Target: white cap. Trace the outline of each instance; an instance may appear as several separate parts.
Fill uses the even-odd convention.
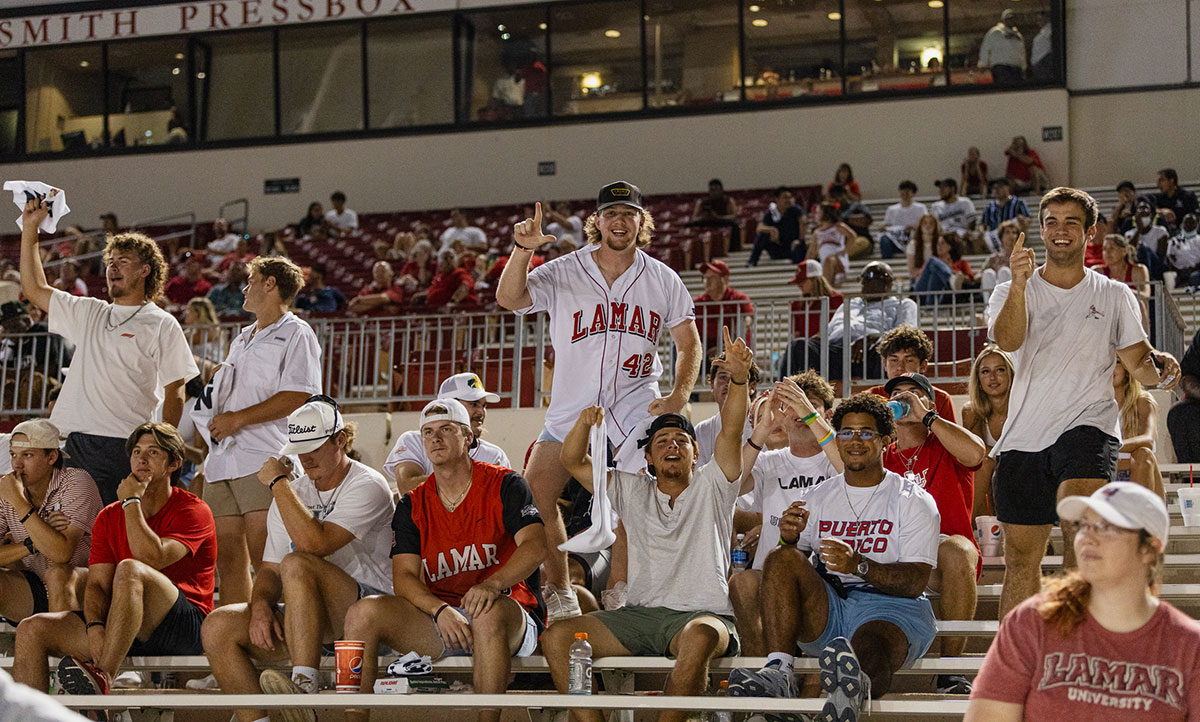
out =
[[[287,422],[288,436],[289,441],[281,448],[280,453],[284,455],[303,454],[315,451],[329,438],[343,429],[344,424],[336,403],[327,397],[314,397],[288,416]]]
[[[427,424],[445,420],[459,423],[470,428],[470,416],[465,406],[458,399],[446,398],[444,399],[436,399],[428,403],[421,411],[420,424],[422,428]]]
[[[1146,531],[1152,536],[1160,540],[1165,548],[1170,524],[1167,509],[1162,499],[1145,487],[1132,482],[1112,482],[1105,485],[1089,496],[1069,496],[1058,502],[1057,511],[1060,518],[1069,521],[1077,521],[1082,518],[1084,510],[1089,508],[1109,522],[1123,528]]]
[[[14,448],[30,448],[59,450],[64,457],[68,455],[60,449],[60,430],[47,419],[32,419],[17,424],[10,434],[10,446]],[[19,434],[27,438],[22,441],[11,438]]]
[[[454,375],[443,381],[439,389],[438,398],[445,399],[456,399],[466,401],[476,401],[483,398],[490,403],[497,403],[501,400],[497,394],[486,391],[480,379],[476,374],[467,372]]]

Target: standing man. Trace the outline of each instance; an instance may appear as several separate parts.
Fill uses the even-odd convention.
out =
[[[200,373],[178,321],[154,303],[163,291],[168,266],[155,240],[132,232],[109,236],[103,255],[111,303],[88,297],[77,297],[52,288],[47,282],[40,258],[37,227],[50,211],[46,201],[30,200],[24,208],[20,263],[23,294],[48,315],[49,332],[59,334],[76,347],[70,370],[50,420],[66,435],[66,464],[84,469],[94,478],[105,505],[117,500],[117,486],[130,474],[129,457],[125,450],[127,436],[162,406],[162,420],[177,426],[183,410],[185,382]]]
[[[437,399],[456,399],[468,410],[473,440],[468,451],[471,460],[511,468],[511,462],[502,448],[480,438],[484,431],[488,403],[497,403],[501,400],[497,394],[486,391],[478,375],[469,372],[454,375],[443,381],[439,389]],[[385,477],[393,479],[400,494],[407,494],[433,473],[433,465],[426,454],[420,430],[412,430],[401,433],[382,468]]]
[[[724,261],[716,260],[701,264],[700,269],[705,291],[693,299],[696,309],[696,323],[702,334],[702,343],[707,358],[721,347],[721,327],[728,326],[733,334],[750,340],[754,319],[754,305],[746,294],[733,288],[730,284],[730,268]]]
[[[106,694],[126,655],[195,655],[201,653],[200,626],[212,608],[217,540],[212,515],[206,504],[193,494],[178,487],[185,446],[177,431],[171,425],[149,422],[138,426],[126,441],[132,472],[118,487],[119,501],[102,509],[94,524],[83,610],[32,615],[18,626],[13,671],[14,680],[44,692],[48,689],[48,656],[63,656],[58,668],[59,688],[71,694]]]
[[[222,604],[240,603],[249,600],[252,567],[256,570],[261,562],[267,529],[267,512],[273,497],[256,476],[264,460],[277,453],[287,440],[286,417],[313,395],[321,392],[321,350],[312,327],[288,310],[304,283],[302,272],[292,261],[277,257],[258,257],[251,262],[243,309],[255,316],[255,323],[246,326],[232,342],[228,356],[191,411],[198,427],[206,427],[211,443],[205,466],[206,487],[204,497],[214,512],[219,543],[218,565]]]
[[[991,454],[998,458],[992,486],[997,515],[1004,528],[1006,570],[1000,605],[1000,616],[1040,590],[1041,562],[1056,515],[1056,500],[1069,495],[1087,496],[1114,477],[1119,447],[1119,411],[1112,393],[1112,373],[1117,362],[1145,386],[1171,389],[1180,381],[1180,365],[1172,355],[1153,350],[1142,327],[1139,302],[1130,287],[1084,267],[1085,246],[1095,234],[1098,206],[1089,193],[1061,186],[1043,196],[1039,212],[1040,233],[1046,247],[1046,264],[1036,268],[1035,251],[1025,248],[1022,233],[1010,259],[1013,280],[998,285],[989,300],[989,336],[1004,350],[1012,353],[1018,372],[1013,380],[1007,421]],[[1064,567],[1074,567],[1073,532],[1064,528]]]
[[[346,616],[345,633],[348,638],[366,641],[363,660],[375,660],[381,642],[396,650],[412,651],[435,658],[467,654],[474,657],[473,678],[475,693],[502,694],[508,685],[512,658],[532,655],[545,624],[537,591],[537,571],[547,553],[544,530],[529,487],[517,471],[473,460],[469,453],[474,439],[466,407],[454,398],[438,398],[426,405],[421,414],[420,439],[435,471],[402,499],[393,517],[392,576],[395,595],[372,596],[353,604]],[[364,665],[361,692],[372,693],[375,676],[375,665]],[[499,709],[480,709],[479,722],[498,722]]]
[[[203,626],[204,651],[224,694],[317,693],[321,646],[346,637],[341,629],[350,605],[367,595],[392,593],[391,578],[387,571],[387,555],[392,539],[389,525],[394,508],[390,491],[380,473],[346,456],[353,442],[353,425],[345,425],[337,405],[328,396],[315,396],[288,417],[288,440],[276,457],[268,457],[258,473],[259,482],[273,494],[262,566],[256,576],[249,603],[223,606]],[[297,707],[281,711],[285,722],[316,722],[316,713],[310,708]],[[273,668],[257,673],[254,661],[279,661],[291,658],[291,674]],[[267,720],[266,711],[241,709],[236,717],[243,722]],[[305,473],[296,479],[286,456],[298,454]]]
[[[1009,85],[1023,82],[1026,65],[1025,46],[1023,37],[1013,22],[1015,12],[1011,9],[1004,9],[1001,14],[1000,21],[986,32],[980,47],[978,64],[979,68],[990,68],[993,82],[999,85]]]
[[[679,412],[687,402],[701,367],[701,345],[694,319],[694,306],[682,281],[674,270],[640,250],[650,244],[655,223],[643,206],[639,187],[620,181],[601,188],[596,210],[585,223],[586,247],[529,271],[529,258],[536,247],[555,240],[541,232],[541,203],[535,204],[535,217],[515,224],[512,260],[506,265],[496,292],[499,304],[522,315],[548,311],[555,356],[554,394],[546,416],[546,425],[534,445],[525,471],[546,528],[551,549],[545,563],[547,581],[546,600],[550,622],[581,614],[569,581],[566,554],[556,549],[567,537],[556,502],[570,476],[560,459],[562,441],[583,408],[594,405],[607,409],[609,443],[619,447],[647,417]],[[659,334],[668,328],[676,347],[675,387],[667,397],[659,398],[659,379],[663,371],[658,352]]]

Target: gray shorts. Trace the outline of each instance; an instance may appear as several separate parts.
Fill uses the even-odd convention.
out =
[[[729,644],[721,656],[739,656],[740,642],[733,617],[705,611],[679,611],[661,607],[645,607],[627,606],[619,609],[593,612],[588,615],[596,618],[635,656],[671,656],[670,645],[675,636],[692,620],[701,617],[715,618],[725,625],[729,634]]]

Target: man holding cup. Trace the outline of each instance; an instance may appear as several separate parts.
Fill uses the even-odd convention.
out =
[[[341,639],[346,612],[355,601],[371,594],[391,594],[392,584],[386,569],[387,552],[392,540],[389,524],[394,507],[390,489],[380,473],[348,457],[353,442],[354,426],[345,424],[337,405],[329,396],[315,395],[288,417],[288,440],[277,458],[267,458],[257,477],[272,493],[263,563],[254,581],[249,603],[224,606],[209,616],[202,629],[204,648],[222,692],[234,694],[317,693],[321,645]],[[279,711],[284,722],[316,722],[316,712],[312,708],[296,707]],[[276,662],[290,657],[293,664],[290,675],[271,668],[258,675],[254,662]],[[265,710],[237,710],[239,722],[268,722]],[[305,473],[297,478],[286,456],[297,453]]]

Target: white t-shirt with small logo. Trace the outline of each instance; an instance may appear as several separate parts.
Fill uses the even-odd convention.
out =
[[[1132,290],[1121,281],[1114,280],[1088,269],[1083,279],[1071,289],[1062,289],[1043,280],[1040,268],[1030,277],[1025,290],[1027,326],[1024,342],[1013,354],[1014,371],[1007,418],[1002,433],[990,454],[1013,450],[1035,452],[1049,447],[1066,431],[1079,426],[1093,426],[1119,440],[1118,407],[1113,396],[1112,375],[1117,359],[1117,351],[1146,340],[1139,304]],[[988,304],[989,338],[995,340],[994,326],[1011,288],[1011,281],[996,285]]]
[[[810,457],[798,457],[787,448],[760,452],[753,468],[754,490],[738,498],[738,508],[763,514],[761,533],[752,568],[762,570],[767,555],[780,543],[779,520],[783,512],[793,502],[803,499],[814,487],[839,474],[824,451]]]

